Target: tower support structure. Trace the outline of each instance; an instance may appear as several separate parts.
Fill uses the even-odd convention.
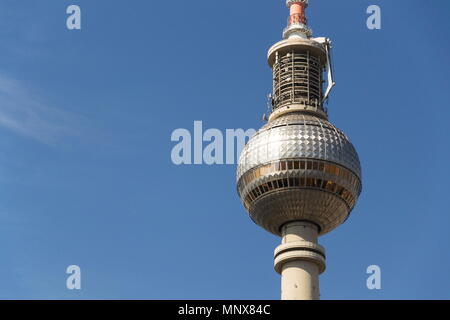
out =
[[[319,282],[319,275],[325,271],[325,249],[317,243],[319,232],[318,226],[313,223],[305,221],[297,221],[285,224],[282,228],[282,244],[275,249],[274,256],[275,259],[274,264],[275,269],[281,276],[281,300],[318,300],[320,297]]]

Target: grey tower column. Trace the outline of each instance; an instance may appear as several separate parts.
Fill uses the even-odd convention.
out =
[[[319,276],[325,269],[325,253],[324,248],[317,244],[318,232],[318,227],[312,223],[299,221],[286,224],[282,228],[282,244],[275,249],[275,270],[281,274],[281,300],[318,300],[320,297],[319,284]]]

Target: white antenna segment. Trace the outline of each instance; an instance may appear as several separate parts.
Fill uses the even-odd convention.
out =
[[[325,44],[326,49],[327,53],[327,80],[328,86],[325,93],[323,98],[322,103],[326,101],[328,98],[331,91],[336,84],[334,81],[333,74],[332,66],[331,51],[331,40],[327,38]]]

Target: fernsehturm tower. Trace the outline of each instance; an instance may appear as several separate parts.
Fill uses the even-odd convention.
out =
[[[354,147],[346,135],[328,121],[328,113],[324,105],[334,85],[330,57],[331,41],[326,38],[313,38],[304,13],[309,0],[286,0],[287,5],[290,9],[288,24],[283,33],[283,39],[268,50],[268,62],[273,71],[273,91],[271,97],[272,109],[267,122],[251,139],[244,148],[240,157],[237,173],[237,189],[244,205],[253,221],[266,230],[281,237],[281,244],[274,251],[274,268],[281,276],[281,299],[319,299],[319,275],[324,272],[326,264],[324,248],[318,244],[318,237],[332,231],[346,220],[354,207],[362,188],[360,163]]]

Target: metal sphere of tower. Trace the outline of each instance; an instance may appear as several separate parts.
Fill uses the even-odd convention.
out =
[[[238,191],[253,221],[271,233],[281,236],[281,227],[290,221],[303,220],[313,222],[318,226],[320,235],[332,230],[344,222],[353,208],[361,190],[360,165],[355,149],[345,134],[326,120],[310,114],[298,112],[290,112],[269,122],[253,136],[243,149],[239,162],[237,176]]]
[[[287,0],[286,4],[290,10],[288,25],[283,32],[284,39],[272,46],[268,53],[268,62],[273,71],[272,111],[266,124],[247,143],[240,156],[237,172],[237,191],[252,220],[267,231],[282,237],[282,243],[275,251],[275,270],[282,275],[282,299],[319,299],[318,275],[325,271],[325,249],[316,243],[318,237],[336,228],[346,220],[356,203],[362,189],[361,168],[357,152],[347,136],[328,121],[328,113],[324,105],[334,84],[330,57],[331,41],[326,38],[312,38],[312,31],[308,28],[305,12],[309,0]],[[326,81],[327,89],[322,87]]]

